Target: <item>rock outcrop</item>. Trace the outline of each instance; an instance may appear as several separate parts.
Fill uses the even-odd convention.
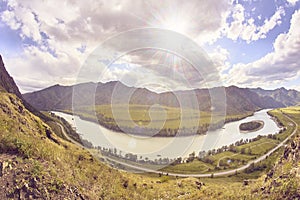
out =
[[[14,94],[21,99],[22,99],[22,96],[15,82],[11,76],[8,73],[3,62],[1,55],[0,56],[0,86],[6,91]]]

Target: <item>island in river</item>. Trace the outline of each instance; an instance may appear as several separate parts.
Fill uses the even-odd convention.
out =
[[[239,125],[239,128],[240,132],[254,132],[259,130],[263,128],[264,126],[264,121],[260,120],[253,120],[253,121],[242,123]]]

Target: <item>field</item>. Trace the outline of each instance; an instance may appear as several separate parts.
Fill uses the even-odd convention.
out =
[[[213,129],[220,128],[223,126],[224,121],[234,121],[243,118],[252,114],[251,112],[238,115],[223,116],[220,114],[216,114],[212,117],[210,112],[205,112],[189,109],[182,109],[174,107],[159,106],[137,105],[130,104],[130,105],[119,104],[114,106],[108,105],[98,105],[94,108],[88,107],[83,107],[75,111],[74,113],[87,120],[96,121],[108,128],[116,131],[133,133],[147,135],[149,131],[158,133],[159,136],[174,136],[180,128],[182,133],[187,135],[198,134],[205,134],[209,127]],[[69,109],[62,112],[72,113]]]
[[[199,124],[202,125],[211,123],[211,117],[210,113],[202,112],[197,111],[189,109],[180,110],[179,108],[170,107],[152,106],[152,107],[145,105],[116,105],[112,107],[109,105],[102,105],[100,106],[96,106],[96,111],[98,116],[102,116],[107,119],[114,119],[122,126],[130,126],[132,121],[137,125],[142,126],[151,126],[148,128],[153,128],[158,129],[163,127],[165,128],[176,129],[180,127],[180,126],[184,126],[188,128],[196,126]]]
[[[189,174],[206,173],[208,173],[214,169],[214,166],[210,164],[203,162],[199,160],[195,160],[192,162],[179,164],[174,166],[171,165],[163,169],[163,171],[168,172],[178,173]]]
[[[245,151],[245,153],[253,155],[257,155],[257,156],[265,154],[268,150],[274,148],[279,142],[278,140],[264,137],[256,141],[246,144],[237,147],[237,149],[240,153],[241,152],[243,148]]]

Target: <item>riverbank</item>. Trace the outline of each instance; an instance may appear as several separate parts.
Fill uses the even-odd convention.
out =
[[[268,113],[267,111],[268,115],[270,115],[275,123],[276,123],[279,128],[284,128],[284,127],[283,123],[279,120],[278,116],[276,116],[273,114],[271,113],[273,112],[268,111]],[[281,113],[280,109],[279,110]]]

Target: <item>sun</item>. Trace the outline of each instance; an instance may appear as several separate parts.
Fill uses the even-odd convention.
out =
[[[172,17],[168,19],[165,19],[167,20],[161,22],[162,24],[161,23],[161,28],[167,29],[170,30],[184,34],[187,32],[188,27],[188,23],[182,19],[178,19],[177,17]]]
[[[177,9],[164,9],[166,10],[161,10],[151,13],[153,18],[149,20],[151,26],[153,26],[159,28],[170,30],[181,33],[182,34],[188,34],[189,29],[191,25],[190,15],[185,12],[181,12]],[[177,10],[177,12],[175,11],[173,10]]]

